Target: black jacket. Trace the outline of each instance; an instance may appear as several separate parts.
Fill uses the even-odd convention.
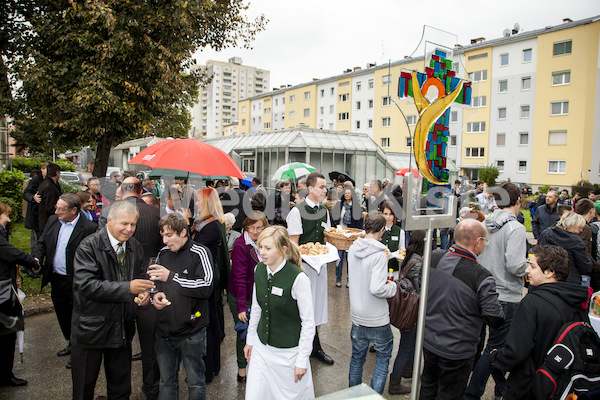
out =
[[[41,286],[43,288],[51,279],[53,272],[53,261],[55,254],[61,223],[56,214],[49,218],[44,230],[31,254],[35,258],[39,260],[42,267],[42,274],[43,274]],[[73,230],[66,248],[66,266],[68,275],[73,275],[73,263],[76,250],[83,239],[95,232],[97,228],[97,224],[88,220],[85,216],[80,213],[79,219]]]
[[[251,211],[250,200],[254,192],[250,191],[245,191],[238,187],[235,187],[230,190],[226,191],[222,194],[221,200],[224,213],[232,212],[236,219],[235,223],[232,227],[232,229],[238,232],[242,232],[243,223],[246,217],[246,210]],[[244,208],[244,204],[247,204],[246,209]]]
[[[135,296],[129,292],[130,280],[134,279],[134,271],[139,271],[143,266],[143,250],[139,242],[133,237],[126,242],[126,280],[122,279],[115,252],[109,241],[107,229],[103,228],[83,240],[76,252],[74,264],[73,297],[73,310],[71,342],[73,346],[92,349],[111,348],[117,348],[125,346],[133,337],[133,312],[135,304],[133,300]]]
[[[158,223],[160,219],[160,212],[159,208],[153,206],[145,203],[141,198],[129,197],[125,199],[128,200],[135,199],[135,203],[138,209],[139,215],[135,231],[133,235],[140,243],[143,249],[143,257],[145,261],[148,261],[150,257],[156,257],[158,253],[163,246],[162,238],[158,229]]]
[[[532,390],[533,379],[536,370],[542,363],[545,355],[553,343],[562,325],[570,320],[569,317],[561,317],[561,315],[572,315],[575,310],[586,309],[592,289],[578,285],[562,282],[545,284],[535,287],[531,286],[528,293],[520,303],[513,317],[511,326],[504,347],[492,354],[494,366],[504,372],[510,372],[504,399],[535,399]],[[559,306],[560,310],[543,298],[535,294],[537,292],[546,292],[556,297],[555,303]]]
[[[39,231],[39,215],[38,204],[33,198],[38,191],[38,189],[42,181],[42,177],[41,173],[31,179],[23,193],[24,200],[28,202],[27,207],[27,211],[25,221],[25,228],[32,230]]]
[[[555,225],[558,222],[559,218],[557,210],[558,206],[557,204],[551,211],[547,204],[545,204],[539,207],[538,207],[532,219],[532,231],[536,240],[540,237],[544,230]]]
[[[179,251],[173,252],[165,246],[160,252],[157,261],[171,271],[166,282],[157,282],[157,288],[165,294],[172,304],[157,312],[157,334],[161,337],[177,340],[183,339],[193,335],[209,323],[208,299],[211,295],[213,290],[213,270],[210,252],[207,248],[189,239]]]
[[[544,231],[538,241],[538,244],[549,244],[561,247],[567,251],[571,264],[571,269],[566,282],[580,284],[582,274],[586,275],[591,273],[592,264],[584,244],[579,235],[565,230],[555,226],[547,229]]]
[[[39,231],[43,232],[48,219],[55,213],[55,206],[62,192],[59,184],[49,177],[47,177],[39,184],[38,190],[42,199],[38,206],[39,218]]]

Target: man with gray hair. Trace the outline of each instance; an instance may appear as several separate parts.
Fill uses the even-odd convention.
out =
[[[134,334],[134,305],[143,306],[149,304],[150,296],[147,290],[155,287],[152,281],[145,279],[134,279],[136,273],[141,269],[144,262],[142,246],[133,236],[138,218],[138,210],[134,203],[127,201],[117,201],[111,205],[108,215],[107,225],[82,241],[75,254],[73,286],[73,311],[71,340],[72,348],[72,365],[73,399],[93,399],[96,382],[103,358],[108,391],[111,399],[128,399],[131,393],[131,341]]]
[[[483,224],[473,219],[465,219],[456,225],[454,236],[455,244],[448,250],[436,250],[432,255],[424,337],[424,367],[422,376],[420,400],[437,400],[463,399],[465,390],[479,342],[480,334],[484,322],[495,329],[504,323],[504,314],[498,299],[495,282],[491,273],[478,263],[478,257],[483,251],[488,241],[488,232]]]

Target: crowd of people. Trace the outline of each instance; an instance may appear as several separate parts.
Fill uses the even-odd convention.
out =
[[[164,178],[157,182],[113,172],[109,178],[89,178],[85,192],[62,194],[58,164],[46,163],[34,172],[22,195],[27,204],[25,226],[31,230],[31,254],[23,253],[7,242],[10,208],[0,202],[0,279],[10,279],[16,288],[19,282],[17,264],[32,278],[41,278],[41,288],[50,283],[52,301],[66,345],[56,356],[70,358],[65,366],[72,371],[73,399],[92,399],[102,362],[107,382],[107,399],[127,399],[131,393],[131,360],[142,360],[143,392],[148,399],[178,399],[180,362],[185,366],[189,398],[205,399],[206,387],[221,370],[221,344],[225,335],[225,302],[229,307],[236,334],[237,383],[246,385],[246,399],[314,399],[310,357],[329,366],[336,362],[321,346],[318,327],[328,322],[328,288],[327,265],[313,266],[302,259],[298,246],[326,242],[325,231],[332,227],[364,229],[364,234],[346,250],[339,249],[335,268],[335,289],[349,288],[352,354],[348,376],[349,387],[361,383],[367,353],[376,353],[371,388],[383,394],[395,342],[387,303],[399,290],[420,292],[426,231],[403,231],[403,186],[375,179],[358,190],[346,175],[337,176],[329,189],[324,175],[314,172],[297,182],[280,181],[270,195],[257,177],[244,189],[236,177],[228,181],[208,181],[196,188],[183,177]],[[519,188],[510,182],[485,190],[482,182],[465,195],[457,181],[453,189],[441,190],[442,196],[459,196],[456,227],[439,229],[440,245],[434,240],[425,321],[420,399],[481,399],[490,375],[494,379],[495,398],[528,399],[533,398],[532,368],[540,365],[546,349],[562,322],[534,293],[546,291],[567,310],[586,306],[593,288],[599,290],[600,277],[598,237],[600,198],[568,199],[568,194],[551,188],[533,214],[532,227],[539,246],[529,244],[523,222],[524,199]],[[411,377],[417,327],[402,331],[388,385],[389,394],[409,394],[411,389],[404,380]],[[24,386],[27,382],[12,375],[15,333],[5,328],[0,329],[0,386]],[[141,353],[132,355],[132,341],[137,329]],[[388,256],[404,249],[403,260]],[[528,294],[523,298],[526,277],[530,280]]]

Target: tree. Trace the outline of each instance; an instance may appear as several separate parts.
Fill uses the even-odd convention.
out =
[[[480,169],[478,172],[479,179],[483,181],[487,184],[488,187],[491,187],[496,186],[496,179],[499,175],[499,171],[497,167],[491,165]]]
[[[185,109],[194,102],[198,86],[210,79],[199,68],[195,68],[192,56],[198,48],[211,47],[217,50],[240,43],[246,48],[267,21],[263,15],[250,22],[244,14],[248,6],[241,0],[27,0],[20,12],[30,28],[31,34],[12,39],[20,43],[23,56],[12,59],[14,66],[13,89],[16,94],[14,101],[18,143],[43,151],[49,144],[53,147],[75,147],[97,144],[94,176],[104,176],[108,163],[110,148],[115,144],[144,135],[150,126],[158,126],[166,121],[178,120],[185,123]]]

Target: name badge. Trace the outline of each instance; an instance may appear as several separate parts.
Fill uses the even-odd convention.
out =
[[[278,287],[273,286],[272,289],[272,294],[278,296],[282,296],[283,294],[283,289]]]
[[[321,225],[323,228],[327,228],[327,225],[325,221],[323,221],[322,223],[321,221]]]
[[[391,240],[394,241],[399,241],[399,237],[397,236],[391,236]]]

